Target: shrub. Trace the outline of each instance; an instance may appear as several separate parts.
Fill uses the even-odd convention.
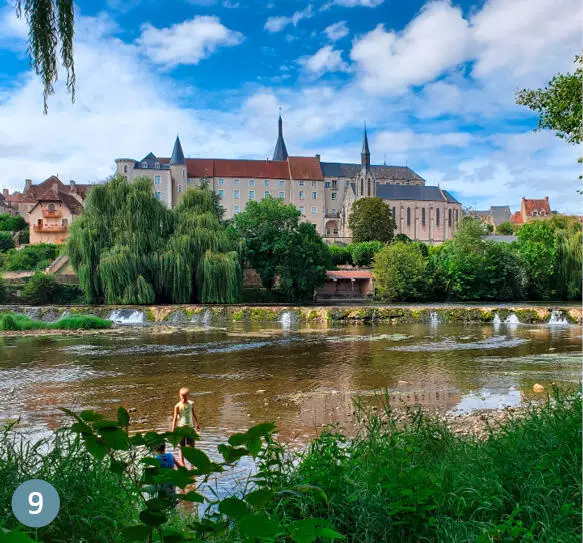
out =
[[[4,281],[2,277],[0,275],[0,304],[5,303],[8,297],[8,290]]]
[[[1,255],[0,256],[0,269],[4,271],[29,271],[42,270],[49,266],[50,263],[55,260],[58,255],[60,250],[60,246],[52,244],[40,244],[36,245],[30,245],[26,246],[21,249],[12,249]]]
[[[8,250],[13,249],[15,246],[12,233],[8,232],[0,231],[0,252],[4,252]]]
[[[399,242],[404,243],[410,243],[412,240],[407,235],[400,233],[394,237],[394,241],[395,243]]]
[[[21,245],[25,245],[29,243],[30,243],[30,233],[29,229],[24,230],[20,231],[19,236],[19,242]]]
[[[59,301],[61,289],[54,276],[52,275],[41,272],[37,272],[30,278],[23,291],[23,294],[27,302],[34,305],[40,305],[56,303]]]
[[[367,242],[353,243],[351,246],[351,256],[353,265],[362,267],[366,267],[370,266],[373,258],[376,253],[382,249],[383,243],[379,241],[369,241]]]
[[[113,325],[111,321],[103,319],[90,315],[79,315],[64,317],[54,322],[47,322],[32,320],[27,316],[22,314],[6,313],[0,313],[0,331],[19,331],[49,329],[50,330],[73,330],[96,329],[104,329],[109,328]]]
[[[13,216],[6,214],[0,214],[0,231],[14,232],[19,231],[27,231],[29,227],[27,223],[22,216]]]
[[[330,253],[332,265],[336,266],[341,265],[350,265],[352,262],[351,245],[344,246],[334,245],[330,245],[328,248]]]
[[[512,235],[515,233],[515,229],[512,223],[508,221],[505,221],[497,226],[496,231],[497,234],[504,235]]]

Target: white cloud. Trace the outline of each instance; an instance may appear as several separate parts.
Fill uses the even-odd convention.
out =
[[[209,57],[218,47],[234,46],[240,44],[244,38],[240,32],[231,30],[221,24],[218,17],[210,16],[197,16],[190,20],[160,29],[154,27],[148,23],[142,26],[142,32],[137,41],[143,52],[147,56],[154,62],[170,68],[182,64],[197,64],[203,59]]]
[[[330,41],[334,42],[339,40],[345,37],[349,34],[349,29],[347,25],[346,21],[341,21],[328,26],[324,31],[324,32]]]
[[[320,10],[325,10],[335,5],[351,8],[354,7],[365,7],[372,8],[377,7],[384,3],[384,0],[332,0],[324,5]]]
[[[272,33],[276,33],[281,31],[291,24],[295,27],[302,20],[311,18],[314,14],[311,3],[303,10],[297,11],[290,16],[273,16],[268,18],[264,26],[265,29]]]
[[[411,85],[421,85],[433,80],[446,70],[454,67],[465,60],[467,56],[466,45],[468,41],[468,23],[463,17],[460,9],[451,5],[447,2],[440,1],[427,4],[402,32],[386,31],[383,25],[379,25],[373,30],[354,43],[350,57],[357,63],[362,86],[371,93],[402,92]]]
[[[464,148],[471,144],[472,138],[471,133],[459,132],[421,133],[410,130],[404,130],[395,132],[387,131],[383,131],[376,134],[373,141],[374,147],[383,152],[401,153],[405,153],[412,150],[431,150],[443,147],[455,147]]]
[[[332,45],[327,45],[318,50],[314,55],[302,57],[298,60],[298,62],[306,72],[317,77],[322,75],[327,72],[336,72],[340,71],[345,72],[349,71],[348,65],[342,58],[342,52],[334,49]]]

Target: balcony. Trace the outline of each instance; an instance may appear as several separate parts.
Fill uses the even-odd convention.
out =
[[[340,218],[340,213],[339,211],[327,210],[329,209],[325,210],[325,218]]]
[[[51,210],[43,209],[42,214],[43,218],[61,218],[62,214],[61,210]]]
[[[68,231],[68,226],[62,225],[41,225],[35,224],[33,228],[35,232],[48,233],[63,233]]]

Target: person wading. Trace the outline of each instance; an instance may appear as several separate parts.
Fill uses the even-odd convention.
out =
[[[189,398],[189,388],[181,388],[179,392],[179,401],[175,406],[173,412],[172,428],[170,429],[173,431],[178,427],[189,427],[194,429],[198,432],[200,432],[200,426],[194,407],[194,403]],[[184,436],[180,442],[180,462],[184,462],[182,451],[182,447],[187,446],[195,447],[195,442],[194,438]]]

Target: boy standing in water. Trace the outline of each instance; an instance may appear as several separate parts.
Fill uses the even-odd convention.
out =
[[[189,427],[194,429],[198,432],[200,432],[200,427],[198,419],[194,409],[194,405],[193,401],[189,400],[189,388],[181,388],[179,392],[179,401],[175,406],[173,412],[172,431],[174,431],[176,427]],[[180,447],[187,446],[195,446],[195,440],[191,437],[183,437],[180,442]],[[184,461],[181,448],[180,450],[180,462]],[[196,426],[195,428],[194,422],[196,422]]]

